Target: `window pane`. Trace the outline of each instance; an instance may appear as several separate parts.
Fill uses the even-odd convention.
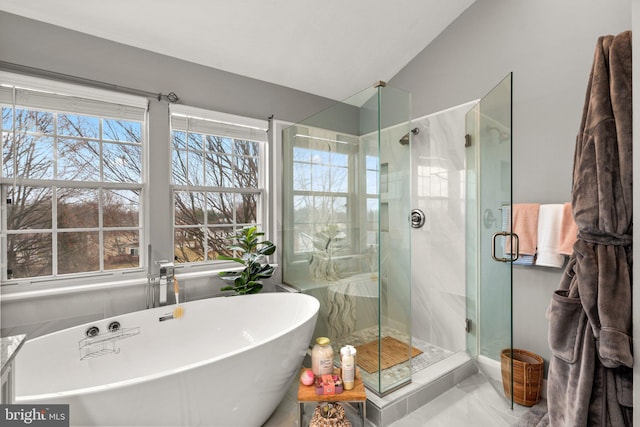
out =
[[[234,170],[234,174],[235,186],[239,188],[258,188],[258,158],[254,157],[236,157],[236,166]]]
[[[378,172],[376,171],[371,171],[367,170],[366,173],[366,188],[367,194],[378,194]]]
[[[13,133],[4,131],[2,133],[2,151],[1,156],[2,164],[2,170],[1,172],[3,177],[14,177],[14,167],[13,144]]]
[[[104,181],[108,182],[131,183],[137,183],[141,182],[142,172],[142,147],[139,145],[108,143],[103,143],[103,167]]]
[[[323,197],[319,196],[314,198],[315,206],[315,214],[314,223],[322,223],[347,222],[347,197],[331,197],[327,196]]]
[[[103,194],[103,225],[106,227],[131,227],[139,225],[140,201],[140,192],[137,190],[105,190]]]
[[[294,162],[293,167],[293,189],[296,191],[311,191],[311,165],[307,163],[302,163]]]
[[[15,125],[15,130],[45,134],[53,134],[53,113],[47,112],[16,108]],[[13,129],[13,119],[10,114],[5,122],[3,112],[3,128],[8,129]]]
[[[311,200],[310,196],[294,196],[293,200],[294,208],[294,224],[306,223],[310,223],[312,220],[312,213]]]
[[[375,156],[366,156],[366,169],[371,170],[378,170],[379,157]]]
[[[332,153],[331,160],[332,165],[336,166],[347,167],[348,167],[348,154],[338,153]]]
[[[59,179],[67,180],[86,181],[100,181],[100,151],[99,142],[76,139],[59,139],[58,144],[58,166],[57,171]]]
[[[231,256],[233,252],[224,248],[232,243],[228,236],[233,233],[233,229],[230,227],[224,227],[222,228],[209,228],[208,231],[208,253],[207,251],[208,260],[216,260],[219,255],[224,255]]]
[[[206,148],[208,151],[220,153],[227,153],[231,154],[233,151],[233,140],[232,138],[209,135],[206,138]]]
[[[186,132],[175,131],[174,130],[172,134],[173,148],[176,149],[186,149]]]
[[[97,228],[99,224],[98,190],[94,189],[59,189],[57,200],[57,219],[59,228]]]
[[[204,235],[203,228],[197,227],[193,227],[191,228],[181,228],[176,230],[174,234],[174,255],[176,263],[183,263],[204,261],[204,248],[203,250]]]
[[[255,141],[239,140],[235,139],[235,152],[237,155],[250,156],[256,157],[259,156],[259,143]]]
[[[207,193],[207,224],[233,224],[234,193]]]
[[[125,142],[134,142],[139,143],[142,139],[141,131],[143,125],[139,122],[134,122],[122,120],[104,119],[103,122],[103,139]]]
[[[215,187],[233,187],[233,173],[234,157],[230,155],[206,153],[206,160],[207,160],[205,185]]]
[[[17,133],[15,142],[16,146],[17,175],[22,178],[37,179],[53,179],[53,152],[54,142],[53,138],[45,136],[34,136],[23,133]]]
[[[375,222],[376,224],[376,230],[377,228],[378,217],[379,211],[379,203],[378,199],[367,198],[367,221],[370,222]]]
[[[202,185],[204,178],[204,168],[203,161],[202,152],[187,152],[188,158],[188,163],[187,167],[188,171],[189,184],[194,185]]]
[[[348,212],[347,197],[334,197],[333,200],[332,211],[332,215],[331,222],[348,222],[349,218],[348,217]]]
[[[310,162],[311,160],[311,156],[312,150],[305,148],[298,147],[294,147],[293,150],[293,157],[294,161],[303,162]]]
[[[2,110],[2,129],[7,130],[12,130],[13,128],[13,108],[9,107],[5,107],[3,106],[1,112]]]
[[[139,257],[139,235],[138,231],[104,231],[104,266],[105,270],[132,268],[140,266]]]
[[[99,234],[96,230],[95,232],[64,232],[58,233],[58,274],[64,274],[77,273],[99,271],[100,267],[99,256]]]
[[[235,201],[236,199],[236,224],[255,224],[257,221],[258,200],[259,196],[255,194],[236,194]]]
[[[52,274],[52,237],[51,233],[30,233],[14,235],[10,234],[7,237],[7,265],[9,277],[15,279],[26,278],[40,276],[48,276]]]
[[[73,136],[91,138],[99,138],[100,134],[100,118],[70,114],[58,114],[58,134],[68,136]]]
[[[175,193],[175,225],[191,225],[204,224],[205,198],[203,193],[195,192],[179,191]]]
[[[172,155],[172,173],[173,183],[179,185],[187,185],[187,170],[186,155],[186,151],[173,150]]]
[[[293,243],[294,247],[294,253],[307,252],[312,251],[314,247],[314,240],[313,225],[305,225],[301,224],[295,226],[294,233],[294,239]]]
[[[52,229],[52,205],[53,193],[51,188],[45,187],[18,186],[13,187],[9,187],[8,198],[12,201],[7,207],[8,212],[7,225],[7,230]]]
[[[329,171],[330,175],[330,180],[331,192],[339,192],[344,193],[348,192],[348,169],[341,167],[331,167]]]
[[[189,150],[199,151],[203,151],[204,149],[204,135],[196,133],[189,133],[188,136],[188,144]]]

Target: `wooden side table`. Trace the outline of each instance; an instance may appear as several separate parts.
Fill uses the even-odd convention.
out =
[[[366,411],[366,391],[359,370],[356,366],[355,381],[354,388],[350,390],[346,390],[339,394],[329,395],[317,395],[315,389],[314,385],[308,386],[298,383],[298,395],[299,407],[300,427],[303,427],[303,422],[304,404],[307,402],[347,402],[356,403],[358,407],[358,411],[362,420],[362,426],[365,427]],[[334,375],[340,375],[340,369],[334,368]],[[303,368],[301,371],[309,368]]]

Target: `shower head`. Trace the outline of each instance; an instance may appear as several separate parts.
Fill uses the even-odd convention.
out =
[[[409,132],[404,135],[404,136],[400,138],[399,143],[402,145],[408,145],[410,141],[410,136]],[[419,128],[415,127],[417,128],[410,129],[412,130],[410,132],[414,135],[416,135],[420,133]]]

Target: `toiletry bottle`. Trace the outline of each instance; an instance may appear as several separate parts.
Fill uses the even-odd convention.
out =
[[[329,338],[325,337],[318,337],[312,351],[312,371],[316,376],[323,375],[329,375],[333,374],[333,361],[334,353],[332,347],[331,347]]]
[[[346,346],[341,348],[340,352],[341,354],[341,369],[343,384],[345,390],[350,390],[354,388],[355,382],[355,369],[354,358],[352,354],[350,346]]]
[[[354,372],[357,365],[357,351],[355,347],[351,345],[347,345],[346,348],[347,346],[350,350],[350,352],[353,357],[354,361],[353,360],[354,368]]]

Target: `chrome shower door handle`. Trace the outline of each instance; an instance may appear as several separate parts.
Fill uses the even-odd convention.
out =
[[[519,257],[519,238],[517,234],[504,231],[493,233],[491,244],[491,256],[494,261],[501,262],[511,262],[516,261]],[[512,249],[514,245],[513,242],[515,242],[515,252],[512,252],[512,256],[509,258],[496,256],[496,240],[497,236],[510,237],[512,242]]]

